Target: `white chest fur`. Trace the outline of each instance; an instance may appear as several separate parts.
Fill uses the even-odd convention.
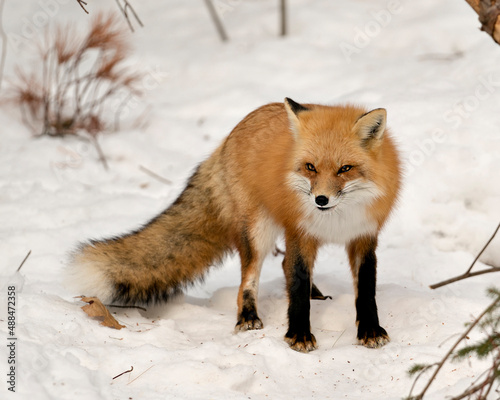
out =
[[[312,210],[309,205],[307,215],[300,223],[303,230],[323,242],[344,244],[357,237],[369,234],[375,234],[377,231],[377,224],[367,214],[365,204],[354,204],[347,207],[340,206],[328,211],[323,211],[316,209]]]
[[[288,178],[289,185],[297,191],[302,201],[301,207],[303,215],[299,223],[300,227],[308,234],[317,238],[322,242],[344,244],[359,236],[376,234],[378,227],[376,221],[367,213],[367,207],[377,198],[383,194],[373,182],[357,179],[346,184],[341,194],[330,196],[328,204],[334,206],[329,210],[320,210],[315,202],[315,196],[312,192],[309,180],[299,174],[291,173]]]

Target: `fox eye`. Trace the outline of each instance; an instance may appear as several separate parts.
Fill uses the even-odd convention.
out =
[[[342,173],[347,172],[353,168],[351,165],[346,165],[342,166],[338,171],[337,174],[341,174]]]
[[[306,169],[313,172],[317,172],[315,167],[314,165],[310,163],[306,163],[305,165]]]

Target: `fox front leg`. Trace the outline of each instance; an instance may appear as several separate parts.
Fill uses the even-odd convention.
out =
[[[289,300],[288,315],[289,325],[288,330],[285,336],[285,340],[293,350],[304,352],[308,352],[316,349],[316,340],[310,329],[310,303],[312,283],[312,270],[317,248],[316,243],[298,238],[287,238],[287,248],[283,264],[283,268],[285,273],[288,296]]]
[[[314,300],[323,300],[332,299],[332,296],[326,295],[326,296],[322,294],[322,293],[314,283],[312,283],[311,294],[311,299]],[[273,250],[273,255],[276,256],[279,254],[285,254],[285,252],[276,246],[274,252]]]
[[[348,244],[347,249],[354,283],[356,298],[356,320],[358,327],[357,339],[365,346],[371,348],[381,347],[390,341],[389,337],[385,329],[380,326],[379,322],[376,302],[375,298],[376,290],[376,271],[377,261],[375,252],[377,244],[377,239],[373,237],[369,238],[365,238],[367,237],[354,240]]]

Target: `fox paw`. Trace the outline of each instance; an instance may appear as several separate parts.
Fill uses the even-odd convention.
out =
[[[379,326],[369,328],[367,327],[364,328],[360,326],[358,329],[358,339],[363,346],[370,348],[378,348],[383,346],[388,343],[390,339],[385,329]]]
[[[246,317],[240,316],[235,327],[235,332],[245,331],[250,330],[255,330],[262,329],[264,326],[262,322],[258,316],[256,315],[247,315]]]
[[[285,340],[290,346],[293,350],[306,353],[315,350],[317,347],[315,338],[313,334],[309,332],[299,334],[295,334],[288,332],[285,336]]]

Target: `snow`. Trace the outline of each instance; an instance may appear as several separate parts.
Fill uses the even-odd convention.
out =
[[[379,0],[342,2],[290,0],[289,37],[278,37],[278,1],[215,0],[231,40],[221,44],[202,2],[152,0],[133,3],[145,26],[130,37],[134,47],[131,65],[148,73],[143,83],[146,99],[132,103],[120,132],[101,135],[100,142],[111,168],[105,172],[93,147],[75,139],[33,139],[16,111],[4,105],[0,111],[2,138],[0,145],[0,266],[0,373],[3,381],[1,398],[7,398],[7,287],[15,284],[17,295],[16,399],[399,399],[407,395],[413,380],[405,373],[414,363],[437,362],[460,331],[489,303],[484,289],[500,282],[497,274],[484,275],[433,291],[427,286],[465,271],[500,221],[500,114],[498,110],[500,48],[482,31],[473,10],[462,0],[385,1]],[[311,323],[320,348],[308,354],[296,353],[284,341],[287,303],[280,257],[268,257],[263,268],[259,297],[259,310],[265,329],[234,334],[239,273],[238,258],[230,257],[201,284],[168,305],[151,307],[146,312],[134,309],[113,309],[117,320],[128,327],[119,331],[104,328],[84,314],[74,292],[62,281],[68,254],[78,242],[93,237],[104,237],[136,228],[174,200],[197,163],[204,159],[246,114],[261,105],[288,97],[297,101],[330,104],[349,102],[388,109],[388,123],[405,160],[404,189],[397,210],[380,238],[377,298],[381,322],[393,340],[382,349],[368,349],[356,344],[354,294],[344,249],[333,246],[322,249],[315,271],[315,282],[332,300],[312,302]],[[89,19],[74,0],[47,0],[5,4],[4,27],[10,39],[6,73],[11,76],[16,63],[29,64],[28,47],[49,22],[74,21],[83,28]],[[427,398],[441,399],[460,392],[480,374],[482,363],[446,365]],[[500,266],[500,238],[495,239],[480,260]],[[162,184],[138,169],[142,165],[172,181],[171,185]],[[87,4],[92,15],[98,8],[116,9],[114,1]],[[19,273],[15,272],[28,250],[33,251]],[[134,371],[112,379],[132,366]]]

